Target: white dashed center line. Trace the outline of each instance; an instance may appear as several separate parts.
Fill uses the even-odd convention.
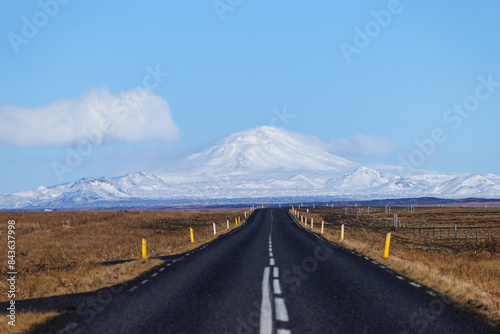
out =
[[[288,322],[288,315],[286,307],[283,298],[276,298],[275,300],[276,316],[277,320],[285,322]]]
[[[276,328],[273,324],[275,319],[281,322],[288,322],[289,318],[284,299],[281,296],[283,293],[281,289],[279,278],[279,268],[274,264],[276,263],[273,252],[272,243],[272,222],[271,225],[271,231],[269,234],[269,267],[265,267],[263,276],[262,289],[262,297],[260,321],[260,333],[262,334],[266,333],[291,334],[290,329]],[[271,268],[272,270],[272,292],[270,292],[271,284],[270,280]],[[274,318],[273,315],[273,300],[274,302]]]
[[[271,270],[267,266],[264,270],[262,286],[262,301],[261,305],[260,328],[260,333],[265,334],[272,333],[272,312],[270,296],[269,291],[269,271]]]
[[[278,329],[277,332],[277,334],[291,334],[291,331],[287,329]]]
[[[273,286],[274,292],[276,295],[280,295],[282,294],[280,285],[279,280],[280,279],[274,279],[273,282]]]

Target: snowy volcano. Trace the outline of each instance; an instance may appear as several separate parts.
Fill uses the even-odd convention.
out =
[[[234,133],[218,141],[212,146],[198,153],[193,154],[177,164],[161,166],[151,172],[162,178],[168,178],[172,171],[176,171],[191,175],[248,175],[264,173],[303,171],[325,171],[338,172],[350,170],[356,168],[357,164],[329,153],[315,146],[312,138],[296,133],[277,128],[263,126]]]
[[[312,199],[317,198],[333,200],[420,197],[464,198],[468,197],[491,198],[500,198],[500,177],[493,174],[480,175],[472,174],[444,173],[391,166],[365,166],[331,154],[322,149],[318,139],[278,128],[263,126],[233,133],[219,140],[211,146],[174,163],[160,166],[149,171],[135,171],[120,177],[108,178],[84,178],[68,184],[23,191],[9,195],[0,196],[0,208],[4,209],[129,206],[241,203],[252,203],[256,201],[283,201],[302,198]]]

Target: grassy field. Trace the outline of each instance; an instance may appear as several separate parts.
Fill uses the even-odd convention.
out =
[[[6,321],[0,322],[0,334],[13,333],[26,333],[34,324],[38,324],[43,323],[48,320],[55,316],[60,314],[56,312],[46,312],[42,313],[34,312],[19,312],[16,316],[16,326],[14,327],[8,325]]]
[[[150,211],[78,211],[76,212],[0,212],[0,249],[5,258],[1,263],[2,274],[8,272],[7,254],[8,221],[15,220],[15,267],[18,273],[16,281],[16,300],[90,291],[120,283],[131,279],[143,272],[164,262],[154,257],[181,253],[195,248],[214,239],[219,235],[226,233],[236,228],[236,219],[240,219],[239,226],[246,222],[245,211],[180,212]],[[23,328],[39,321],[44,321],[51,314],[21,313],[18,320],[23,323]],[[7,301],[8,284],[5,278],[0,283],[0,301]],[[142,259],[142,237],[147,241],[147,259]],[[100,265],[105,261],[133,260],[127,262],[109,265]],[[3,316],[0,332],[7,328],[7,318]],[[190,238],[190,228],[194,229],[194,243]],[[216,236],[212,227],[216,224]],[[249,216],[251,212],[247,210],[246,215]]]
[[[321,207],[309,208],[307,228],[311,229],[311,218],[313,218],[315,232],[321,233],[321,222],[324,221],[324,237],[367,256],[411,279],[447,296],[467,309],[500,324],[500,246],[498,238],[500,237],[500,208],[490,208],[417,207],[414,214],[408,207],[391,207],[391,213],[386,213],[385,207],[372,207],[368,214],[368,208],[362,207],[337,208]],[[382,257],[387,233],[391,233],[390,253],[388,258]],[[298,214],[298,221],[306,215],[306,208],[301,208]],[[345,227],[345,239],[340,241],[340,232],[342,223]],[[398,214],[398,228],[394,228],[394,214]],[[457,229],[457,235],[455,239],[455,224]]]

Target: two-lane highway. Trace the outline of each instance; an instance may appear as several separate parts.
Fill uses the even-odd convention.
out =
[[[38,332],[71,333],[336,333],[498,333],[498,328],[481,319],[462,311],[438,295],[394,273],[383,266],[336,246],[305,230],[294,221],[286,209],[264,209],[254,212],[252,219],[239,229],[172,262],[157,268],[139,281],[114,294],[104,307],[90,309],[84,305],[75,305],[76,311],[65,314],[44,326]]]

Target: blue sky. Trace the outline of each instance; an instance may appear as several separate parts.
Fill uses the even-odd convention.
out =
[[[0,5],[0,194],[66,182],[88,176],[110,176],[125,171],[149,168],[194,151],[208,141],[231,132],[261,125],[274,125],[323,139],[330,152],[362,163],[382,163],[451,172],[500,173],[500,53],[498,17],[500,5],[497,1],[470,2],[400,1],[250,1],[246,0],[160,1],[21,1],[5,0]],[[97,129],[103,134],[86,148],[78,147],[88,131]],[[102,115],[112,113],[113,129],[104,132]],[[79,148],[86,154],[69,166],[66,158]],[[111,109],[124,104],[129,107],[131,100],[134,104],[125,116]],[[54,164],[68,168],[55,171]]]

